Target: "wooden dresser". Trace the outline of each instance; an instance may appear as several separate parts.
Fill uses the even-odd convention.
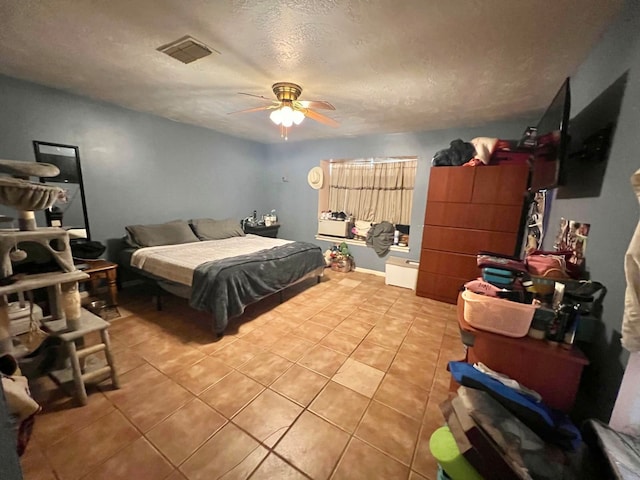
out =
[[[569,413],[573,407],[580,383],[583,368],[589,364],[588,359],[580,349],[575,346],[568,348],[528,337],[514,338],[477,329],[468,324],[464,318],[464,301],[460,295],[457,304],[457,316],[463,343],[467,346],[465,362],[472,364],[481,362],[491,369],[504,374],[539,393],[548,406]],[[454,380],[452,385],[454,392],[457,387]]]
[[[479,276],[481,272],[476,265],[477,252],[483,250],[515,256],[519,248],[521,221],[523,217],[528,182],[529,170],[528,164],[474,167],[431,167],[416,293],[417,295],[455,304],[459,290],[464,283]]]

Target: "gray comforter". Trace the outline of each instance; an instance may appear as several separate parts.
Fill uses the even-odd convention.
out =
[[[212,313],[214,317],[214,331],[220,335],[227,328],[229,318],[242,314],[246,306],[283,289],[318,268],[326,266],[320,247],[306,242],[293,242],[287,244],[247,255],[233,257],[201,264],[194,270],[190,303],[193,308]]]

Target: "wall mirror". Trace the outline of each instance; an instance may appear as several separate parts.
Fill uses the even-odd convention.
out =
[[[36,161],[56,165],[61,172],[57,177],[40,178],[41,182],[62,188],[67,191],[67,203],[59,203],[44,211],[44,221],[47,226],[61,227],[67,230],[71,239],[84,239],[91,240],[80,161],[79,148],[76,146],[34,141],[34,146]]]

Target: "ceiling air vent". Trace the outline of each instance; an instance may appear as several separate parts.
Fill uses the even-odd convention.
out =
[[[186,64],[190,63],[194,61],[209,55],[214,52],[220,54],[217,51],[208,47],[201,42],[189,36],[185,36],[166,45],[161,46],[156,49]]]

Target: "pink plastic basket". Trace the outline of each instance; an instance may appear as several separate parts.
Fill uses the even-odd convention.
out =
[[[508,300],[481,295],[466,290],[461,294],[464,301],[464,318],[467,323],[476,328],[511,337],[522,337],[527,334],[532,321],[536,306],[514,302]]]

